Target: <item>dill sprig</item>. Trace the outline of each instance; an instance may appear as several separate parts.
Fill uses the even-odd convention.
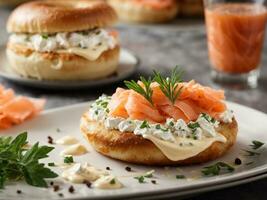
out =
[[[125,85],[130,89],[131,89],[140,94],[148,101],[153,105],[152,97],[153,93],[153,91],[150,86],[152,82],[151,76],[147,79],[141,76],[140,79],[144,86],[144,87],[139,84],[135,81],[134,80],[128,81],[124,81]]]
[[[178,86],[181,81],[182,72],[177,66],[172,70],[171,77],[163,78],[161,74],[157,71],[154,71],[154,81],[156,81],[158,83],[161,90],[170,101],[171,101],[173,105],[180,94],[182,89],[182,87],[181,86],[178,90]]]

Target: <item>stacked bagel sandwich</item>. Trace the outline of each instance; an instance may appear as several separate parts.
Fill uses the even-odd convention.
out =
[[[25,77],[47,80],[86,80],[103,78],[112,74],[117,70],[120,48],[116,32],[104,29],[117,21],[117,16],[115,12],[109,5],[102,1],[95,1],[81,0],[71,1],[59,0],[55,1],[51,0],[44,0],[42,1],[35,1],[24,4],[15,9],[8,20],[7,27],[8,32],[11,34],[8,41],[6,53],[12,69],[18,74]]]

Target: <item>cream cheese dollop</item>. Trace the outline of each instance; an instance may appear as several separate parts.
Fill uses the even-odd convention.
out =
[[[75,144],[74,144],[65,148],[65,149],[60,152],[60,155],[63,156],[74,156],[86,154],[88,151],[85,146],[79,143]]]
[[[56,139],[56,144],[65,145],[71,145],[79,143],[79,142],[75,137],[68,135],[67,135],[63,137],[57,140]]]
[[[96,168],[92,166],[87,163],[81,164],[82,163],[77,163],[75,164],[69,168],[68,168],[62,172],[61,176],[66,180],[75,183],[82,183],[85,181],[94,181],[100,178],[101,176],[108,175],[108,173],[107,172]]]
[[[122,183],[118,180],[116,176],[112,175],[107,175],[109,176],[103,176],[98,179],[93,183],[93,187],[101,189],[119,189],[123,187]]]

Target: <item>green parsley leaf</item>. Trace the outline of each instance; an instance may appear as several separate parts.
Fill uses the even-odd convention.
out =
[[[57,174],[53,172],[48,168],[46,168],[44,164],[39,162],[39,160],[48,157],[48,153],[54,149],[53,147],[43,146],[39,146],[39,143],[34,144],[30,149],[25,149],[24,147],[27,143],[27,132],[25,132],[20,134],[16,137],[14,139],[10,137],[0,137],[0,188],[4,188],[6,181],[13,180],[17,180],[24,179],[28,184],[39,187],[47,187],[47,182],[46,184],[45,178],[54,178],[58,176]]]
[[[251,142],[253,143],[250,145],[252,149],[256,150],[262,147],[265,143],[255,140]]]
[[[208,176],[215,176],[220,174],[222,170],[227,173],[233,172],[235,170],[234,167],[231,166],[223,162],[217,162],[216,164],[209,166],[203,168],[201,172],[202,172],[203,175]]]
[[[65,163],[69,164],[74,162],[74,161],[72,156],[66,156],[64,159],[64,163]]]
[[[131,89],[140,94],[152,105],[153,105],[152,99],[153,91],[150,86],[152,82],[151,76],[147,79],[141,76],[140,79],[143,85],[143,86],[138,83],[137,82],[133,80],[129,81],[124,81],[125,85],[130,89]]]

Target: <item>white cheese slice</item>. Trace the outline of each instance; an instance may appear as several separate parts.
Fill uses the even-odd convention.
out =
[[[186,159],[194,156],[200,153],[205,150],[209,147],[215,142],[217,141],[225,143],[226,142],[226,138],[222,135],[218,133],[217,136],[213,137],[204,137],[200,140],[196,140],[188,138],[176,137],[176,142],[174,143],[162,140],[152,135],[143,135],[143,137],[149,140],[155,144],[162,152],[167,158],[173,161],[178,161]]]

